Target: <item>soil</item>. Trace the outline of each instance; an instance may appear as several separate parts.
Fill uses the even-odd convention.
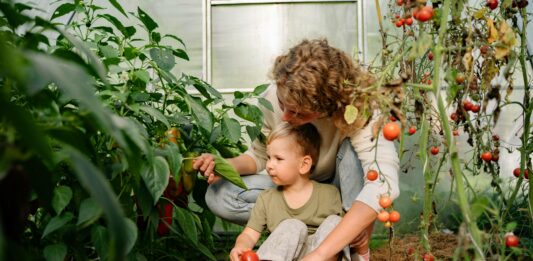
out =
[[[394,238],[390,245],[391,245],[392,249],[389,248],[389,244],[387,243],[371,251],[371,256],[372,261],[377,261],[416,260],[420,260],[424,253],[424,251],[420,243],[419,235],[402,235],[404,236]],[[454,252],[457,246],[457,240],[455,235],[436,233],[430,235],[431,254],[435,257],[436,260],[452,260]]]

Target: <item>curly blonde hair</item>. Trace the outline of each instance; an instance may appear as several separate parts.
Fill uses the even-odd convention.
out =
[[[354,132],[367,124],[369,118],[360,116],[354,123],[348,124],[344,119],[345,106],[352,104],[361,112],[365,109],[363,97],[358,97],[359,89],[369,86],[374,82],[374,77],[359,65],[354,64],[351,58],[344,52],[336,48],[329,46],[327,40],[323,39],[305,40],[290,49],[288,53],[277,57],[272,72],[272,76],[277,86],[278,95],[283,98],[286,105],[305,111],[318,112],[323,113],[332,119],[337,128],[346,133]]]

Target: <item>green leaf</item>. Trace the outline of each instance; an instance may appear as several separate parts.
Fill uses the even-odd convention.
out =
[[[67,246],[63,243],[57,243],[59,244],[49,245],[45,247],[43,252],[44,256],[47,261],[62,261],[65,259],[67,252]]]
[[[74,149],[68,149],[71,156],[72,166],[78,179],[82,185],[99,204],[102,208],[105,214],[108,224],[111,239],[109,243],[109,260],[123,260],[127,253],[126,249],[127,240],[127,228],[124,222],[124,215],[120,204],[108,181],[104,177],[104,176],[86,157]]]
[[[168,71],[170,71],[175,65],[175,59],[172,53],[172,51],[164,48],[151,48],[149,52],[151,57],[161,69]]]
[[[125,223],[127,229],[126,231],[126,235],[125,235],[127,240],[126,243],[126,252],[129,253],[133,248],[136,242],[138,235],[138,230],[136,225],[132,220],[128,218],[124,218],[124,225]]]
[[[149,73],[145,70],[141,69],[133,72],[133,76],[139,79],[145,83],[149,83],[150,79]]]
[[[104,258],[108,256],[109,244],[109,236],[106,228],[102,226],[98,225],[97,225],[92,228],[91,233],[91,240],[94,244],[96,251],[98,254],[101,260],[105,260],[106,259]]]
[[[155,43],[159,43],[161,41],[161,37],[160,33],[154,31],[154,32],[151,33],[151,37],[152,39]]]
[[[173,209],[175,209],[176,216],[175,219],[177,220],[178,224],[183,231],[185,235],[186,239],[187,237],[195,246],[198,242],[198,233],[194,219],[192,215],[194,215],[186,209],[178,207]]]
[[[153,107],[145,106],[140,106],[139,109],[150,115],[152,117],[159,121],[160,121],[165,124],[166,128],[169,129],[170,127],[170,125],[166,117],[158,110]]]
[[[254,88],[253,94],[255,95],[259,95],[263,93],[269,86],[271,84],[263,84],[261,85],[260,85]]]
[[[259,135],[261,131],[260,128],[253,126],[246,126],[246,129],[251,141],[254,141]]]
[[[167,34],[162,37],[164,38],[172,38],[176,40],[180,43],[181,43],[184,48],[186,47],[185,44],[182,39],[181,39],[174,35]]]
[[[489,200],[487,198],[483,197],[477,197],[470,206],[471,212],[471,216],[472,220],[475,220],[485,212],[489,204]]]
[[[103,212],[102,208],[98,204],[93,198],[88,198],[84,200],[83,200],[80,206],[78,220],[76,225],[79,226],[83,224],[86,226],[91,224],[95,221],[101,216]]]
[[[107,14],[100,14],[96,16],[99,17],[106,19],[108,21],[120,31],[123,35],[127,39],[134,35],[136,31],[134,27],[125,27],[118,19],[111,15]]]
[[[65,3],[56,8],[56,9],[52,14],[52,18],[51,16],[50,20],[54,20],[55,18],[60,17],[71,12],[75,10],[76,6],[75,4],[69,3]]]
[[[223,116],[222,125],[222,132],[226,134],[225,135],[230,141],[230,142],[234,143],[238,142],[241,136],[241,128],[240,124],[237,120],[230,118],[227,114]]]
[[[177,57],[181,58],[187,61],[189,61],[189,57],[185,51],[181,49],[172,49],[172,54]]]
[[[208,260],[217,260],[216,258],[211,252],[208,247],[204,246],[202,243],[198,243],[196,246],[199,251],[207,257],[210,259]]]
[[[52,201],[52,205],[58,216],[59,215],[60,215],[63,210],[69,203],[72,198],[72,191],[69,187],[65,186],[58,186],[60,187],[56,187],[54,191],[54,195]]]
[[[273,107],[271,103],[271,102],[266,99],[262,97],[259,97],[258,100],[259,104],[268,109],[271,111],[274,111]]]
[[[198,78],[191,76],[189,77],[192,82],[192,84],[205,98],[209,99],[213,98],[213,96],[217,98],[218,99],[222,99],[223,97],[220,92],[219,92],[210,85],[202,80]]]
[[[165,153],[165,157],[169,165],[170,170],[173,174],[173,176],[174,180],[179,181],[181,176],[180,171],[182,163],[183,158],[177,145],[172,143],[168,143],[164,148]]]
[[[59,216],[53,217],[49,222],[45,228],[43,234],[41,238],[44,238],[49,234],[59,229],[69,222],[73,219],[73,217],[72,213],[68,212],[66,212]]]
[[[193,117],[201,129],[204,133],[204,134],[209,135],[211,132],[213,128],[213,118],[211,113],[201,102],[196,99],[195,99],[188,95],[185,95],[185,100],[190,108],[191,108],[192,114]]]
[[[213,155],[215,159],[215,172],[220,176],[224,178],[235,185],[244,189],[248,189],[247,188],[240,175],[225,159],[220,156],[217,155]]]
[[[168,184],[169,180],[169,167],[167,162],[164,158],[160,156],[156,156],[151,164],[143,164],[143,167],[140,172],[145,184],[149,191],[153,199],[153,205],[155,205],[163,193]]]
[[[122,7],[117,1],[118,0],[109,0],[110,3],[120,12],[125,16],[128,17],[126,13]]]
[[[150,32],[154,30],[154,29],[158,27],[158,24],[147,14],[139,7],[138,8],[138,17],[141,22],[145,25],[146,29]]]
[[[100,51],[105,58],[115,58],[119,56],[119,52],[118,49],[108,45],[100,45],[98,46]]]
[[[253,122],[259,125],[262,120],[263,116],[261,111],[255,106],[253,106],[243,103],[241,103],[234,108],[234,112],[240,117],[246,120]]]

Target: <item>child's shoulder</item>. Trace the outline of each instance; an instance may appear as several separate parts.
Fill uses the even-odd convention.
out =
[[[336,186],[329,184],[320,183],[315,181],[313,181],[317,190],[322,191],[323,191],[326,193],[336,194],[340,192],[339,191]]]
[[[259,194],[259,197],[266,198],[271,198],[280,195],[281,191],[282,190],[278,187],[274,187],[274,188],[267,189],[263,191]]]

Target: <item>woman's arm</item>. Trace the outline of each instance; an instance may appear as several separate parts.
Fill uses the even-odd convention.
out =
[[[230,255],[230,259],[233,261],[238,261],[240,257],[241,254],[245,251],[253,249],[253,248],[259,239],[260,237],[260,233],[251,228],[247,227],[246,227],[241,234],[237,237],[235,245],[233,249],[231,250]]]
[[[323,260],[334,257],[357,236],[367,228],[372,223],[373,223],[377,215],[374,209],[373,209],[364,203],[357,201],[355,201],[349,211],[347,212],[342,220],[320,245],[320,246],[302,259],[302,261]]]

